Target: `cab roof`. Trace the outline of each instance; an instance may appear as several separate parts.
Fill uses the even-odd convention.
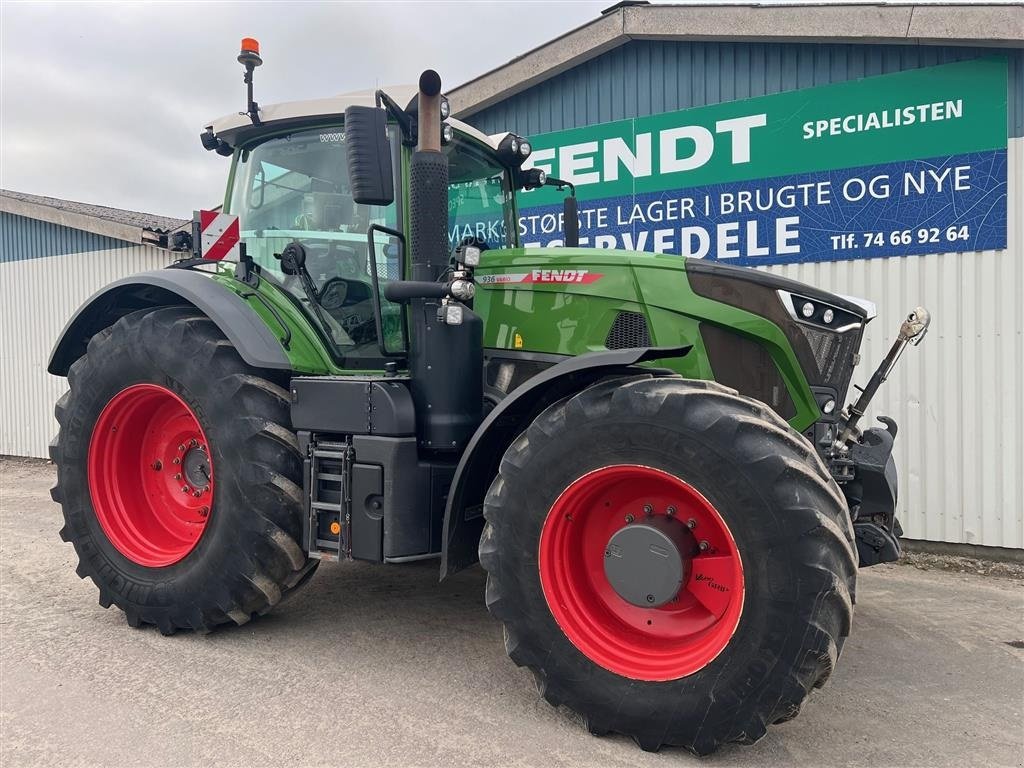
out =
[[[215,120],[205,127],[233,148],[261,135],[272,125],[285,128],[291,125],[297,126],[315,119],[342,119],[346,108],[350,106],[376,106],[375,89],[352,92],[325,98],[280,103],[260,106],[259,113],[261,125],[253,125],[247,114],[238,112],[229,114]],[[457,119],[449,118],[445,122],[451,124],[454,129],[475,139],[496,150],[505,133],[490,136]],[[399,104],[408,104],[417,93],[417,87],[410,84],[381,88]]]

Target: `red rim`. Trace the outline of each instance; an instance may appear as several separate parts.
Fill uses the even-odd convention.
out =
[[[590,660],[613,673],[633,679],[651,681],[671,680],[695,673],[716,658],[732,639],[742,611],[744,594],[743,567],[732,533],[712,504],[688,483],[664,471],[639,465],[617,465],[597,469],[577,479],[564,490],[549,511],[541,533],[538,558],[541,585],[551,613],[566,636]],[[634,520],[649,514],[670,516],[689,526],[699,548],[690,562],[690,574],[673,600],[657,608],[637,606],[620,597],[606,577],[604,567],[605,550],[612,535]]]
[[[179,561],[193,550],[205,530],[213,495],[213,468],[208,451],[208,442],[193,411],[177,394],[156,384],[135,384],[121,391],[108,402],[99,416],[90,441],[88,457],[88,477],[91,500],[98,520],[109,541],[126,558],[140,565],[151,567],[167,566]]]

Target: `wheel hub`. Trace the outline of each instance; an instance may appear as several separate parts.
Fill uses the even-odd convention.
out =
[[[692,558],[698,549],[695,538],[688,528],[677,520],[662,516],[653,516],[643,521],[626,525],[611,536],[604,552],[604,571],[609,583],[618,595],[633,605],[650,608],[662,606],[676,598],[681,588],[689,578]]]
[[[210,462],[204,446],[197,445],[186,452],[182,462],[183,472],[187,483],[195,489],[201,491],[209,485],[210,479]]]

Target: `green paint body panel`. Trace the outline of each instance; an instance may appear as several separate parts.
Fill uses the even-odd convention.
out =
[[[797,410],[789,423],[802,432],[822,416],[804,374],[782,329],[764,317],[695,294],[688,281],[685,261],[677,257],[629,251],[561,248],[557,249],[511,249],[486,251],[476,274],[478,286],[474,308],[485,320],[484,343],[489,348],[572,355],[605,349],[605,340],[619,311],[639,312],[646,315],[652,346],[693,345],[693,350],[683,358],[651,363],[672,369],[689,379],[714,379],[699,329],[700,322],[717,325],[756,341],[768,350],[786,384]],[[570,279],[564,273],[560,276],[544,275],[552,270],[572,270],[586,282],[537,282],[546,279]]]
[[[286,330],[292,333],[287,345],[282,346],[296,373],[319,375],[336,375],[348,372],[334,361],[326,343],[309,318],[300,310],[286,293],[268,280],[262,278],[256,286],[237,280],[234,276],[234,265],[223,265],[210,277],[246,301],[253,311],[279,339],[287,338]],[[282,327],[282,321],[286,324],[287,329]],[[278,315],[269,308],[268,303]]]

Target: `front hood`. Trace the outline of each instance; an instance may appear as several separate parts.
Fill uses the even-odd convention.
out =
[[[635,270],[664,270],[684,272],[688,275],[701,275],[723,281],[735,281],[800,295],[838,307],[852,313],[866,322],[872,318],[870,303],[831,293],[807,284],[758,269],[734,266],[715,261],[688,259],[675,255],[613,249],[571,248],[521,248],[488,250],[483,253],[479,272],[484,283],[502,282],[488,278],[500,275],[506,275],[528,283],[586,283],[588,277],[604,268],[625,267]]]

